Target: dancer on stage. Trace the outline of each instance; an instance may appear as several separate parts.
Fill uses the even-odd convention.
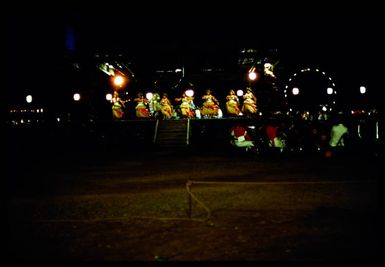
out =
[[[180,106],[180,112],[183,118],[190,118],[194,117],[194,113],[191,107],[191,102],[193,99],[192,97],[188,97],[184,92],[181,98],[175,98],[175,101],[180,102],[181,102]]]
[[[112,108],[112,113],[113,117],[115,120],[119,120],[123,118],[124,114],[125,102],[127,101],[123,101],[119,96],[118,92],[116,91],[114,91],[113,96],[111,99],[111,103],[113,103]]]
[[[243,115],[240,109],[239,108],[239,99],[234,90],[232,88],[226,98],[227,102],[226,103],[226,108],[228,115],[233,116],[239,116]]]
[[[160,110],[163,116],[163,119],[171,119],[173,115],[173,107],[168,97],[167,93],[163,93],[162,97],[160,101]]]
[[[148,118],[150,117],[150,113],[147,107],[148,103],[149,104],[148,100],[144,97],[143,93],[138,93],[136,98],[133,100],[138,103],[137,104],[135,108],[136,110],[136,116],[139,118]]]
[[[247,93],[243,95],[244,102],[243,103],[242,109],[243,113],[247,116],[250,116],[257,113],[257,107],[256,102],[257,104],[257,99],[253,93],[251,89],[252,88],[247,88],[246,92]]]
[[[219,103],[219,101],[210,93],[212,93],[211,89],[207,89],[206,92],[206,94],[202,96],[203,104],[203,106],[201,110],[201,113],[203,117],[218,117],[220,112]]]

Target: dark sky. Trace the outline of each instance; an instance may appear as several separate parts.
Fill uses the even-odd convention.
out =
[[[134,58],[161,62],[171,58],[187,58],[191,60],[204,56],[211,58],[225,57],[244,47],[250,47],[260,49],[279,49],[282,63],[293,67],[318,66],[333,73],[344,86],[352,86],[356,82],[369,82],[378,87],[384,84],[381,78],[384,71],[384,17],[377,14],[363,13],[322,15],[324,14],[283,14],[277,15],[257,14],[206,14],[202,15],[188,14],[169,15],[153,14],[146,15],[123,12],[115,14],[87,14],[78,12],[73,14],[9,15],[6,22],[8,77],[21,79],[17,86],[27,86],[28,83],[40,80],[46,75],[53,75],[54,65],[58,65],[66,50],[66,37],[69,29],[73,34],[75,52],[82,54],[91,54],[97,51],[120,51]]]

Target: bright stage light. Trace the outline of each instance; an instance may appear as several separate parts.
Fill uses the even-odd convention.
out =
[[[113,80],[115,86],[121,87],[122,86],[124,82],[124,78],[122,76],[118,75],[116,75]]]
[[[79,93],[75,93],[73,96],[74,101],[79,101],[80,99],[81,98]]]
[[[146,99],[150,101],[151,101],[151,100],[153,97],[153,93],[149,92],[147,93],[146,94]]]
[[[186,96],[190,97],[194,96],[194,91],[195,90],[189,89],[185,91]]]
[[[253,81],[256,80],[257,76],[258,75],[254,72],[250,72],[248,75],[248,78]]]
[[[26,101],[27,103],[31,103],[32,101],[32,96],[31,95],[27,95],[26,97]]]

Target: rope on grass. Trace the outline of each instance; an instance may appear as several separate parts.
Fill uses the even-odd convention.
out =
[[[201,201],[191,192],[191,186],[193,183],[193,181],[192,180],[188,180],[186,184],[186,189],[190,197],[193,199],[204,208],[207,212],[206,220],[205,218],[204,221],[208,221],[211,216],[211,210]],[[191,209],[190,212],[190,219],[192,219],[191,216]]]
[[[226,184],[247,185],[251,184],[256,185],[283,185],[306,184],[341,184],[356,183],[375,182],[372,180],[351,180],[329,181],[286,181],[266,182],[268,181],[262,182],[246,182],[224,181],[196,181],[188,179],[186,185],[186,189],[190,197],[193,199],[207,211],[207,217],[203,221],[209,221],[211,214],[211,210],[191,192],[191,188],[192,184]],[[191,204],[190,202],[189,213],[189,218],[192,220],[197,220],[191,218]]]
[[[363,183],[376,182],[373,180],[353,180],[327,181],[328,180],[322,181],[277,181],[273,182],[269,181],[261,182],[246,182],[224,181],[197,181],[189,180],[190,185],[195,184],[226,184],[247,185],[251,184],[256,185],[279,185],[310,184],[340,184],[359,183]]]
[[[83,219],[48,219],[36,220],[32,220],[32,222],[39,223],[91,223],[107,221],[126,221],[132,219],[141,219],[160,220],[166,220],[164,221],[171,220],[192,221],[203,222],[207,220],[199,219],[182,218],[178,217],[163,217],[141,216],[126,216],[124,217],[109,217],[105,218]]]

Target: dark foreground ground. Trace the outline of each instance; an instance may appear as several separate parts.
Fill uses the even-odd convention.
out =
[[[324,158],[318,154],[305,154],[267,155],[245,154],[227,149],[191,148],[177,151],[147,148],[143,150],[136,146],[131,150],[127,147],[104,150],[69,150],[50,148],[27,150],[16,144],[8,157],[6,177],[7,193],[7,259],[13,261],[108,261],[323,261],[374,262],[381,259],[383,240],[383,221],[381,200],[383,196],[382,168],[383,158],[369,154],[353,153]],[[191,187],[185,187],[188,180],[193,180]]]

